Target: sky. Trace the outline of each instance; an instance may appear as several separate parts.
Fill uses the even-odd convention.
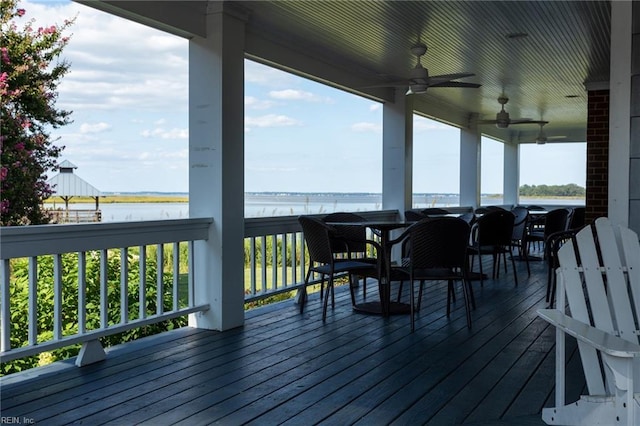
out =
[[[103,192],[188,192],[188,41],[67,0],[30,0],[19,3],[27,12],[18,25],[33,17],[37,26],[59,24],[75,16],[76,21],[67,34],[72,37],[61,57],[72,65],[59,86],[57,107],[72,111],[73,123],[50,132],[65,149],[59,160],[69,160],[77,166],[75,173]],[[245,191],[250,192],[382,192],[382,104],[247,60],[245,67]],[[413,189],[415,193],[459,193],[459,129],[417,116],[414,120],[414,172]],[[523,145],[521,149],[521,184],[585,184],[586,144]],[[502,193],[502,143],[482,138],[482,193]]]

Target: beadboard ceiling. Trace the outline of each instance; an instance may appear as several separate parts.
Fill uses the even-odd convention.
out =
[[[471,120],[494,119],[500,107],[496,98],[505,94],[509,99],[506,109],[512,117],[550,121],[544,128],[549,137],[567,136],[549,141],[586,141],[587,95],[585,85],[607,88],[609,79],[610,1],[347,1],[235,1],[224,5],[247,21],[246,53],[250,58],[279,66],[356,93],[383,101],[393,101],[396,88],[369,89],[365,87],[409,77],[409,72],[416,62],[409,49],[418,41],[425,43],[429,49],[421,61],[431,75],[468,72],[476,75],[459,80],[481,84],[482,88],[429,88],[426,94],[414,95],[414,107],[419,113],[463,127],[468,126]],[[204,15],[221,6],[220,2],[194,1],[81,1],[86,4],[188,37],[206,34]],[[540,127],[530,124],[512,125],[506,130],[485,123],[479,128],[488,136],[515,143],[533,142]]]

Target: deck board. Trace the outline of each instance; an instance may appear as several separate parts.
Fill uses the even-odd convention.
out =
[[[531,263],[532,275],[527,277],[525,266],[519,262],[519,286],[514,286],[511,271],[497,278],[473,283],[477,307],[473,312],[473,328],[468,331],[461,289],[449,318],[446,314],[446,283],[427,284],[415,331],[411,334],[408,315],[399,315],[388,318],[353,313],[347,290],[336,290],[336,308],[329,310],[326,323],[322,322],[318,294],[313,294],[302,315],[292,300],[248,311],[244,327],[222,332],[185,328],[109,349],[106,361],[80,368],[60,363],[2,379],[2,415],[31,418],[42,424],[188,425],[217,423],[226,425],[393,424],[541,424],[540,410],[553,402],[555,331],[536,316],[536,310],[545,306],[546,274],[544,262]],[[568,400],[576,399],[585,385],[575,345],[567,344],[568,374],[576,377],[567,388]],[[376,299],[376,284],[367,284],[367,299]]]

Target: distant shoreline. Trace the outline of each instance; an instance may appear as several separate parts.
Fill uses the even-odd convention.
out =
[[[189,197],[187,193],[168,193],[152,192],[150,193],[106,193],[98,199],[100,204],[130,203],[188,203]],[[303,197],[316,198],[340,196],[353,197],[381,197],[381,193],[313,193],[291,192],[277,192],[247,192],[244,196],[255,197],[266,197],[270,198],[275,197]],[[541,199],[566,200],[571,200],[582,199],[582,197],[572,196],[563,197],[559,196],[527,196],[522,198],[529,200]],[[442,193],[419,193],[413,194],[414,198],[453,197],[458,197],[458,194]],[[90,203],[95,203],[94,199],[90,197],[74,197],[69,200],[69,204]],[[54,204],[59,205],[65,202],[59,197],[54,196],[44,201],[44,204],[49,205]],[[501,198],[502,194],[482,194],[482,198]]]

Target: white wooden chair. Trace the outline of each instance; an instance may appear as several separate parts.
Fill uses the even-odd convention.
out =
[[[542,417],[546,424],[561,425],[575,425],[613,424],[640,425],[640,352],[638,319],[640,315],[640,245],[637,234],[630,229],[615,226],[606,218],[598,218],[595,223],[596,237],[591,226],[586,227],[576,235],[578,254],[571,243],[565,244],[558,253],[560,267],[556,271],[558,282],[557,309],[543,309],[538,311],[538,315],[556,327],[556,407],[543,409]],[[589,395],[582,395],[578,401],[565,405],[565,337],[567,333],[577,339]],[[602,265],[598,259],[598,247],[602,258]],[[563,308],[568,303],[570,314]]]

